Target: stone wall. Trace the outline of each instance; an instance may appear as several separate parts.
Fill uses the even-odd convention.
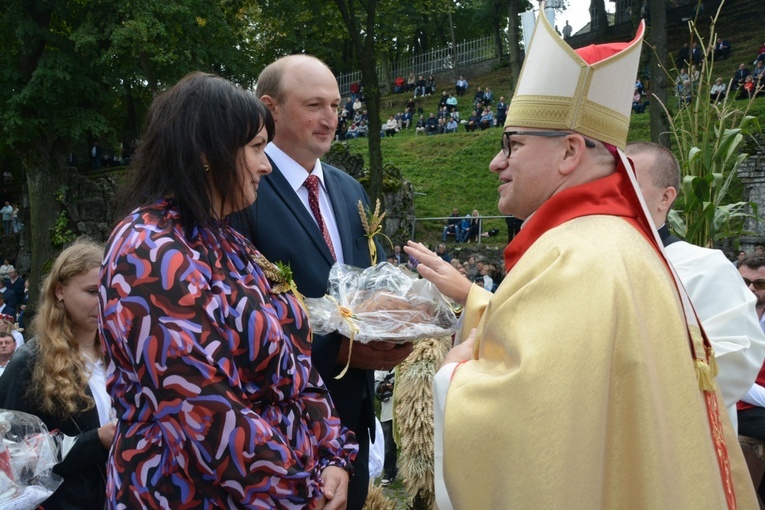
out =
[[[741,166],[738,175],[744,185],[744,200],[757,204],[757,217],[762,218],[765,211],[765,146],[765,136],[757,136],[757,143],[749,143],[745,150],[751,155]],[[765,245],[765,222],[750,219],[745,222],[745,231],[750,233],[739,237],[739,249],[744,250],[751,253],[756,245]]]

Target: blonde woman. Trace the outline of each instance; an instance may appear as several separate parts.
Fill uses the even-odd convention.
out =
[[[18,331],[15,325],[15,319],[11,315],[5,314],[0,314],[0,333],[7,333],[11,335],[14,339],[17,348],[20,347],[24,344],[24,340],[23,336],[20,331]]]
[[[38,312],[32,324],[33,338],[17,350],[0,379],[0,408],[18,410],[39,416],[50,430],[57,429],[70,436],[76,436],[77,440],[65,459],[53,469],[64,478],[64,482],[44,504],[46,510],[67,509],[99,509],[105,506],[105,465],[116,427],[109,420],[111,407],[105,384],[105,371],[98,332],[98,297],[99,271],[103,253],[103,246],[87,240],[78,240],[60,254],[42,285]]]

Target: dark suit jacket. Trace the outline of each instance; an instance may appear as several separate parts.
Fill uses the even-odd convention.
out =
[[[250,207],[231,216],[231,225],[251,240],[257,249],[273,262],[289,263],[299,292],[308,297],[322,297],[326,292],[329,272],[334,262],[330,251],[315,221],[276,165],[271,161],[273,172],[260,180],[257,199]],[[350,369],[339,381],[334,378],[345,366],[335,364],[341,341],[340,334],[335,333],[328,335],[313,335],[312,360],[328,388],[342,423],[354,431],[368,427],[370,436],[374,438],[373,371]],[[367,268],[371,263],[367,238],[361,223],[357,206],[359,199],[368,207],[368,196],[359,183],[347,174],[329,165],[322,164],[326,186],[331,202],[342,244],[345,264]],[[378,242],[378,262],[385,261],[385,254]]]
[[[106,496],[105,472],[109,450],[104,449],[99,439],[97,430],[100,424],[96,407],[67,418],[51,415],[42,411],[34,400],[28,397],[26,393],[31,384],[32,373],[37,360],[36,340],[32,339],[16,350],[0,380],[0,408],[21,411],[38,416],[46,425],[49,431],[58,430],[69,436],[77,437],[77,441],[62,462],[56,465],[52,471],[64,478],[64,482],[42,506],[47,510],[91,510],[104,508]],[[86,393],[91,396],[90,389],[86,386]]]
[[[9,304],[10,306],[14,306],[18,302],[22,301],[24,293],[24,279],[20,276],[12,283],[10,279],[6,279],[6,286],[13,295]]]

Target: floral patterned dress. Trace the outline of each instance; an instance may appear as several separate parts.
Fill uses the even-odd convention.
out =
[[[331,465],[347,468],[359,449],[352,432],[342,426],[323,382],[311,363],[308,319],[293,293],[275,293],[257,262],[262,257],[249,242],[223,222],[213,228],[195,228],[186,237],[176,209],[165,200],[136,209],[115,228],[107,245],[100,286],[101,326],[108,364],[108,386],[119,421],[108,465],[107,493],[110,508],[161,508],[184,509],[232,508],[312,508],[322,494],[321,470]]]

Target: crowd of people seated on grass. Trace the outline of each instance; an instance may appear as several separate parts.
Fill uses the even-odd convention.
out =
[[[404,130],[414,129],[416,135],[432,135],[457,133],[462,125],[467,133],[504,125],[508,106],[503,95],[495,105],[493,93],[489,87],[478,87],[474,97],[473,109],[467,118],[462,118],[459,109],[460,101],[457,96],[462,96],[467,88],[467,82],[462,75],[455,85],[456,93],[446,90],[442,91],[437,104],[436,112],[426,113],[418,97],[432,95],[435,91],[435,80],[431,75],[427,81],[422,75],[416,80],[411,72],[407,80],[400,75],[394,80],[393,89],[394,93],[405,92],[413,92],[411,98],[406,101],[404,109],[381,120],[380,134],[381,138],[392,137]],[[338,123],[335,140],[343,140],[367,137],[369,132],[369,118],[362,87],[356,82],[351,86],[352,96],[341,99],[341,106],[338,110]]]

